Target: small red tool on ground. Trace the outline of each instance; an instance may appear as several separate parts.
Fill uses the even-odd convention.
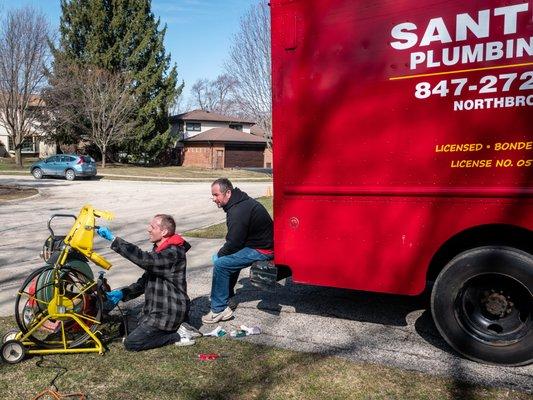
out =
[[[202,353],[198,355],[198,359],[201,361],[210,361],[215,360],[221,357],[221,355],[216,353],[210,353],[208,354]]]

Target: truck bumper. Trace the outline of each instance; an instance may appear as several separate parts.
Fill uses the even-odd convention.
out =
[[[262,290],[271,291],[275,290],[276,282],[291,276],[291,272],[289,268],[282,266],[276,266],[273,260],[269,260],[265,261],[257,261],[252,264],[250,270],[250,280],[252,285]]]

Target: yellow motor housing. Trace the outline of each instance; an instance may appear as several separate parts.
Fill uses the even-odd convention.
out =
[[[96,218],[103,218],[110,221],[114,216],[111,212],[107,211],[96,210],[90,205],[84,205],[82,208],[71,229],[64,240],[65,244],[69,245],[84,255],[97,265],[104,269],[108,270],[112,266],[110,262],[106,260],[103,256],[93,251],[93,243],[95,224]]]

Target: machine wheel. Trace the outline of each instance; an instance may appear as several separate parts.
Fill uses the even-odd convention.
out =
[[[434,285],[431,297],[431,311],[437,328],[448,344],[465,357],[477,361],[493,364],[515,366],[525,365],[533,362],[533,255],[511,247],[485,246],[465,251],[451,260],[440,273]]]
[[[75,171],[71,169],[67,169],[65,172],[65,178],[70,181],[71,181],[75,180],[76,176],[76,175]]]
[[[67,312],[75,313],[82,318],[89,327],[91,332],[97,331],[100,326],[103,306],[102,298],[97,292],[95,283],[89,291],[83,291],[95,281],[84,273],[80,267],[74,268],[64,267],[57,272],[50,266],[45,266],[31,273],[23,284],[17,295],[15,302],[15,317],[22,334],[28,333],[36,323],[48,317],[48,306],[53,296],[54,283],[53,274],[61,273],[60,285],[65,296],[72,301],[73,308]],[[84,344],[89,339],[89,335],[72,319],[57,319],[49,318],[41,327],[33,332],[28,339],[35,343],[40,347],[47,348],[59,348],[64,346],[59,340],[63,329],[70,348],[74,348]],[[90,319],[97,322],[91,324]]]
[[[2,344],[5,343],[10,340],[15,340],[17,335],[20,331],[17,329],[11,329],[2,335]]]
[[[34,178],[37,179],[42,179],[43,177],[43,172],[41,168],[35,167],[31,172]]]
[[[16,340],[9,340],[3,344],[1,348],[0,353],[3,361],[10,364],[14,364],[18,363],[23,360],[26,354],[26,349],[20,341]]]

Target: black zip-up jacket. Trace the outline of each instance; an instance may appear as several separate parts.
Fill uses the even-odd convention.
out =
[[[273,221],[269,214],[263,205],[254,199],[250,198],[246,193],[235,187],[227,204],[221,208],[227,213],[226,221],[228,232],[226,236],[226,242],[218,252],[219,257],[232,254],[246,247],[257,249],[273,249]]]

